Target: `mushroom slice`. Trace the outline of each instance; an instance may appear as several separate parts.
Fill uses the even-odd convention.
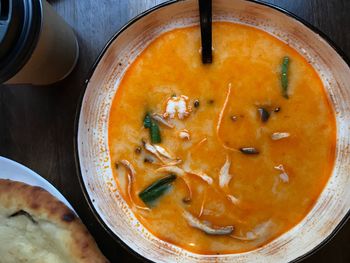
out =
[[[276,132],[272,134],[271,137],[272,140],[278,140],[289,137],[290,135],[290,133],[284,132]]]
[[[133,181],[134,179],[135,174],[136,176],[136,172],[134,168],[129,161],[125,160],[121,160],[120,163],[127,169],[130,174],[132,178]]]
[[[198,229],[204,232],[209,235],[229,235],[234,231],[234,227],[233,226],[229,226],[221,227],[214,226],[210,223],[204,223],[195,217],[190,213],[184,210],[183,215],[189,225],[194,228]]]
[[[160,114],[155,113],[151,115],[152,119],[153,119],[159,122],[160,123],[161,123],[169,128],[174,128],[174,125],[165,119],[164,118],[161,114]]]
[[[219,178],[219,186],[222,188],[227,188],[230,181],[232,177],[233,176],[229,174],[230,164],[231,166],[231,161],[230,161],[228,156],[227,155],[225,163],[222,167],[220,171]]]
[[[138,209],[146,211],[150,211],[151,210],[147,207],[145,207],[137,205],[133,198],[132,193],[132,186],[135,180],[136,171],[129,161],[125,160],[121,160],[120,163],[126,168],[128,172],[127,173],[128,181],[127,188],[127,192],[130,200],[133,205],[134,206]]]
[[[176,159],[174,158],[170,155],[168,151],[166,151],[163,147],[156,145],[154,145],[155,148],[159,154],[168,159]]]
[[[162,147],[157,145],[153,145],[143,141],[144,148],[149,152],[156,156],[163,164],[168,165],[175,165],[181,163],[181,159],[175,158],[171,156],[171,154]]]
[[[159,158],[159,156],[156,148],[152,145],[148,143],[143,141],[144,147],[146,150],[153,154],[158,158]]]

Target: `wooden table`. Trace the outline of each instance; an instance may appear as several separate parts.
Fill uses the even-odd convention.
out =
[[[77,67],[67,79],[50,87],[36,87],[18,86],[12,87],[0,86],[0,155],[10,158],[27,166],[40,174],[54,184],[68,199],[75,208],[93,235],[104,254],[113,262],[141,262],[115,242],[100,226],[91,213],[84,198],[77,179],[73,148],[74,118],[79,97],[83,87],[84,80],[90,67],[109,38],[126,22],[141,12],[165,0],[50,0],[53,6],[75,30],[80,44],[80,56]],[[284,8],[301,17],[326,33],[350,57],[350,0],[267,0],[269,2]],[[304,262],[350,262],[350,223],[348,223],[328,245],[309,258]]]

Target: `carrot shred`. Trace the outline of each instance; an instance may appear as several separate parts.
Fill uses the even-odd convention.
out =
[[[219,116],[216,128],[216,133],[219,141],[225,149],[232,151],[237,151],[239,150],[230,147],[226,145],[225,144],[221,139],[219,133],[222,121],[223,115],[226,109],[227,105],[231,92],[231,83],[228,84],[228,89],[227,91],[225,100],[221,110],[219,114]]]
[[[201,208],[198,216],[199,219],[202,215],[204,210],[204,206],[206,199],[207,190],[205,190],[203,199],[201,204]]]
[[[190,152],[191,152],[195,150],[201,146],[202,144],[208,140],[207,137],[205,137],[193,146],[192,147],[190,150]]]
[[[186,201],[189,202],[192,200],[192,192],[191,188],[189,184],[185,178],[186,177],[177,177],[183,180],[187,188],[188,193],[188,197],[185,198]]]

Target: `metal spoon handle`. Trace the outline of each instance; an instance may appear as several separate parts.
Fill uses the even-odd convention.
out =
[[[208,64],[212,63],[212,0],[198,0],[199,2],[200,20],[201,34],[202,56],[202,60],[203,64]]]

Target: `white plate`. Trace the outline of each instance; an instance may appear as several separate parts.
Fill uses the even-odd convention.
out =
[[[6,158],[0,156],[0,179],[8,179],[25,183],[30,185],[37,186],[41,187],[46,190],[54,196],[61,201],[73,211],[76,213],[74,209],[63,195],[51,184],[45,179],[30,169],[16,162]]]

